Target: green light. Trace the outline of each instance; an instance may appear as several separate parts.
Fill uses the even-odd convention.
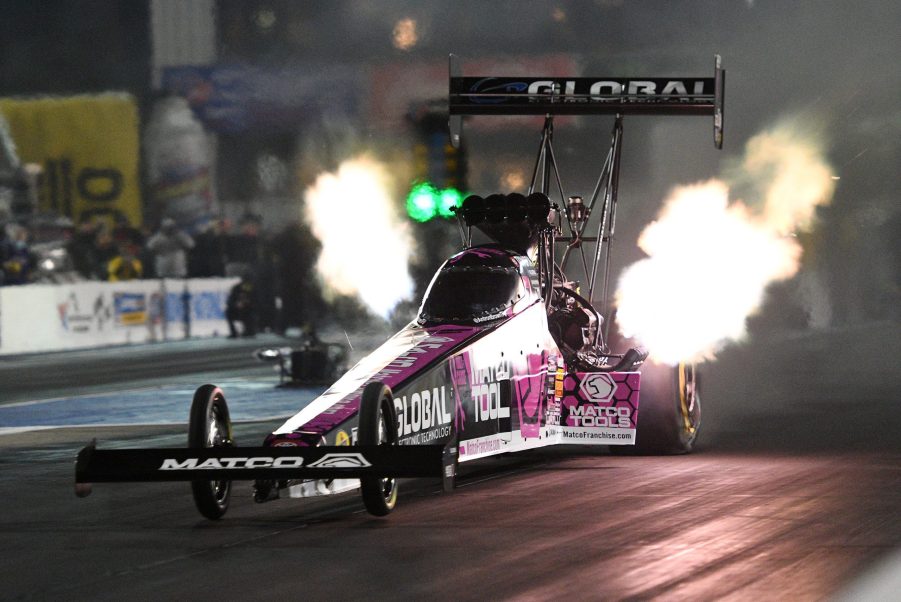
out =
[[[419,183],[414,185],[407,197],[406,204],[406,208],[410,217],[417,221],[422,222],[428,221],[436,215],[438,194],[439,194],[435,187],[428,183]]]
[[[437,211],[438,215],[447,218],[451,218],[455,215],[451,209],[461,204],[462,198],[462,193],[454,188],[446,188],[441,191]]]
[[[455,216],[450,209],[461,204],[463,194],[454,188],[438,190],[433,184],[426,182],[420,182],[413,186],[406,200],[406,207],[408,215],[413,219],[420,222],[424,222],[438,216],[448,218]]]

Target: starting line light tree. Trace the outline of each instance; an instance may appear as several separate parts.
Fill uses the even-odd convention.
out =
[[[417,135],[413,150],[414,162],[414,179],[406,201],[406,209],[412,219],[422,222],[438,217],[450,218],[454,215],[450,209],[462,201],[462,191],[466,189],[467,162],[464,148],[456,148],[448,142],[448,115],[446,107],[440,108],[428,103],[415,113],[411,118]]]

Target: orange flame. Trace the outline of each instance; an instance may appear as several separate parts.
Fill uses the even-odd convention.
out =
[[[407,267],[414,247],[408,223],[402,218],[392,197],[389,171],[383,164],[367,157],[359,157],[342,163],[335,173],[322,173],[305,192],[306,217],[314,234],[323,245],[316,269],[324,284],[327,297],[337,294],[356,296],[377,315],[387,317],[396,304],[412,294],[413,284]]]
[[[635,338],[648,347],[653,358],[664,363],[710,359],[729,342],[742,340],[746,334],[746,319],[760,309],[768,283],[793,277],[799,268],[801,246],[788,233],[809,227],[817,205],[830,202],[835,182],[816,142],[800,136],[793,128],[784,126],[757,135],[748,142],[743,159],[730,170],[730,181],[749,190],[752,204],[738,200],[730,202],[730,185],[719,179],[673,189],[657,219],[644,229],[637,244],[649,256],[626,269],[620,278],[616,295],[619,325],[624,335]]]

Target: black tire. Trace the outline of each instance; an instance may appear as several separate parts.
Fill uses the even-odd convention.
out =
[[[195,393],[191,408],[189,425],[188,448],[229,447],[233,446],[231,423],[225,398],[221,390],[216,386],[208,384],[199,387]],[[226,512],[229,505],[231,489],[231,481],[206,481],[199,480],[190,482],[196,507],[203,516],[212,520],[219,520]]]
[[[359,445],[396,445],[398,440],[396,416],[391,389],[381,383],[375,382],[367,385],[364,389],[360,405],[357,439]],[[374,516],[386,516],[393,510],[397,502],[398,486],[396,478],[365,477],[360,479],[362,498],[367,511]]]
[[[694,364],[682,363],[675,367],[646,362],[641,370],[638,420],[635,446],[610,446],[611,452],[615,454],[627,454],[632,453],[656,455],[685,454],[691,452],[697,439],[701,420],[701,410],[697,370]]]

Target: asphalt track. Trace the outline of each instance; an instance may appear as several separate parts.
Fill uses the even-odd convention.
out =
[[[897,597],[901,527],[901,458],[897,325],[877,325],[849,332],[771,339],[727,352],[704,372],[704,443],[696,454],[678,457],[614,457],[600,449],[564,448],[488,460],[466,466],[455,492],[442,494],[436,481],[403,481],[398,509],[387,519],[370,518],[356,495],[252,504],[249,485],[239,487],[227,517],[213,524],[195,512],[187,486],[178,483],[98,485],[87,500],[73,497],[72,464],[76,450],[95,435],[105,447],[183,445],[183,425],[96,426],[43,430],[16,429],[0,436],[0,536],[3,548],[0,599],[296,599],[666,599],[879,599],[879,588]],[[56,397],[67,381],[80,396],[151,387],[180,387],[218,378],[277,379],[250,359],[248,342],[222,341],[204,344],[0,359],[5,404]],[[238,443],[255,444],[277,421],[241,423],[237,428]],[[40,377],[40,366],[54,368],[44,384]],[[124,395],[121,403],[142,404],[141,397]],[[34,404],[36,415],[50,406]]]

